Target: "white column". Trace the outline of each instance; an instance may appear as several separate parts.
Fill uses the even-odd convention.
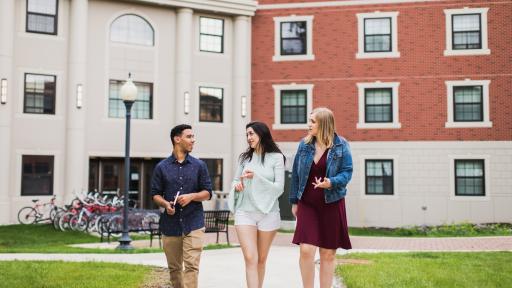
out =
[[[10,184],[10,180],[15,178],[16,173],[13,173],[10,166],[11,160],[11,113],[14,100],[13,93],[14,90],[13,67],[14,31],[15,0],[0,0],[0,33],[1,37],[0,44],[0,79],[7,79],[7,104],[0,104],[0,224],[7,224],[15,220],[10,214]]]
[[[85,152],[85,129],[87,102],[86,68],[87,44],[87,29],[88,7],[88,0],[71,0],[70,5],[70,18],[68,65],[67,109],[66,134],[65,182],[64,198],[69,199],[73,196],[72,193],[81,191],[87,189],[87,181],[88,165],[87,156]],[[77,85],[82,84],[83,101],[82,108],[77,108]]]
[[[244,151],[247,147],[245,139],[245,125],[250,122],[251,116],[251,78],[251,21],[250,17],[244,16],[236,16],[234,19],[234,28],[233,39],[234,43],[233,52],[233,72],[232,119],[232,125],[233,129],[232,134],[233,152],[232,150],[233,160],[232,167],[236,167],[237,156]],[[245,97],[245,106],[246,114],[244,118],[242,115],[242,102]],[[232,175],[235,173],[232,170]]]
[[[192,68],[193,32],[193,10],[188,8],[181,8],[177,10],[177,15],[176,48],[176,67],[175,73],[176,77],[175,98],[175,125],[186,123],[190,124],[192,119],[193,105],[193,97],[196,91],[192,91]],[[185,93],[188,92],[189,113],[185,115]]]

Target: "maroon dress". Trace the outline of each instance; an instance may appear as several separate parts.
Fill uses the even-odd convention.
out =
[[[326,176],[326,161],[328,152],[328,148],[317,163],[313,161],[304,193],[298,203],[297,220],[296,228],[292,243],[297,244],[304,243],[327,249],[335,249],[340,248],[347,249],[351,249],[351,243],[349,237],[344,198],[336,202],[325,204],[324,189],[320,188],[314,188],[315,177],[322,178]]]

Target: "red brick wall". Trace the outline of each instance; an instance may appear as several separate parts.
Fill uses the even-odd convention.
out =
[[[512,22],[512,1],[446,1],[441,3],[414,3],[395,5],[379,5],[378,11],[398,11],[398,48],[401,58],[365,59],[356,59],[357,47],[357,21],[356,14],[377,11],[376,6],[352,6],[283,10],[258,10],[252,22],[252,119],[274,124],[274,97],[273,84],[305,83],[314,84],[313,95],[313,107],[324,106],[330,107],[335,113],[338,131],[350,140],[357,141],[438,140],[512,140]],[[490,102],[490,119],[493,123],[493,128],[445,128],[447,106],[445,81],[462,80],[466,78],[477,80],[491,80],[489,92]],[[442,56],[445,49],[445,18],[444,9],[457,9],[464,7],[489,7],[488,18],[488,39],[491,55],[479,56]],[[358,82],[374,82],[378,80],[385,82],[399,82],[399,119],[402,129],[356,129],[358,118]],[[297,61],[273,62],[274,46],[274,17],[292,15],[314,15],[313,26],[313,61]],[[296,141],[304,135],[305,131],[278,130],[272,132],[278,141]],[[281,1],[263,0],[259,4],[270,4]]]

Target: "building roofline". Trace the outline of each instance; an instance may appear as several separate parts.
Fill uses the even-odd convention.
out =
[[[132,2],[135,2],[151,4],[180,8],[188,8],[192,9],[233,15],[254,16],[255,12],[257,8],[257,0],[132,0]]]
[[[258,5],[257,9],[260,10],[288,9],[313,8],[326,7],[349,6],[374,5],[397,4],[407,3],[424,2],[441,2],[445,0],[342,0],[340,1],[334,1],[312,2],[293,3],[271,4],[266,4]]]

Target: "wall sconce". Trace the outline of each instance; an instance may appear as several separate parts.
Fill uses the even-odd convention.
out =
[[[6,104],[7,102],[7,79],[3,78],[1,80],[1,85],[0,83],[1,88],[0,93],[0,103],[2,104]]]
[[[187,90],[185,93],[184,91],[184,112],[185,114],[189,114],[190,110],[190,94]]]
[[[83,105],[83,85],[81,84],[77,84],[76,91],[76,107],[79,109],[81,109]]]
[[[246,117],[247,113],[247,98],[244,94],[242,97],[241,95],[241,115],[242,117]]]

